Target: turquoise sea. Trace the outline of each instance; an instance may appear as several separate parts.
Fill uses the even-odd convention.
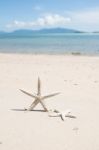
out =
[[[69,34],[65,34],[61,33],[63,34],[34,34],[33,36],[11,35],[13,36],[5,35],[0,35],[0,52],[3,53],[22,53],[43,54],[74,54],[91,55],[99,55],[99,34],[91,34],[79,33]]]

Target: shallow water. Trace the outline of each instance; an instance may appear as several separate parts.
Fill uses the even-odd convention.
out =
[[[24,36],[18,35],[20,36],[14,35],[10,35],[12,36],[6,35],[0,36],[0,52],[5,53],[26,53],[47,54],[78,54],[99,55],[99,34],[86,34],[82,33],[68,34],[64,33],[66,34],[61,33],[63,34],[35,34],[32,36]]]

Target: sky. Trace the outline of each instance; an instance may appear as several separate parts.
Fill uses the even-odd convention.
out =
[[[79,30],[84,31],[92,32],[93,31],[99,31],[99,0],[0,0],[0,31],[12,31],[18,29],[30,29],[37,30],[43,28],[49,28],[62,27],[66,28]]]

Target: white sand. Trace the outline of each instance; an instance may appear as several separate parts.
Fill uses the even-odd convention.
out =
[[[32,55],[4,54],[0,54],[0,143],[0,150],[99,150],[99,86],[99,57],[77,56],[62,56],[40,55]],[[72,109],[72,114],[78,118],[74,119],[68,118],[63,122],[60,117],[48,117],[48,114],[45,112],[34,111],[30,112],[18,111],[18,109],[24,109],[24,107],[28,108],[31,103],[32,103],[33,99],[24,94],[19,91],[20,88],[30,92],[36,92],[37,85],[37,81],[38,75],[41,79],[42,83],[42,94],[49,94],[55,92],[61,92],[61,94],[55,97],[45,100],[46,105],[50,109],[56,109],[61,110]],[[34,109],[41,109],[43,108],[39,105]]]

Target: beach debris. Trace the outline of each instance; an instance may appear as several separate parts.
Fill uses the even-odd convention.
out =
[[[79,128],[78,127],[74,127],[73,129],[77,135]]]
[[[50,98],[59,94],[61,93],[55,93],[48,95],[42,96],[41,93],[41,82],[39,77],[38,76],[38,81],[37,90],[37,94],[34,95],[25,91],[21,89],[19,89],[20,91],[29,96],[35,99],[27,110],[26,108],[25,110],[30,111],[32,111],[38,103],[40,103],[44,109],[44,111],[48,112],[48,110],[44,102],[45,99]]]
[[[73,84],[76,86],[79,84],[75,83]]]
[[[66,117],[72,118],[76,118],[76,116],[71,115],[71,110],[69,109],[65,111],[51,110],[50,110],[48,114],[50,118],[51,117],[61,117],[61,118],[64,122],[66,119]]]
[[[81,53],[79,52],[73,52],[70,54],[75,55],[81,55]]]

